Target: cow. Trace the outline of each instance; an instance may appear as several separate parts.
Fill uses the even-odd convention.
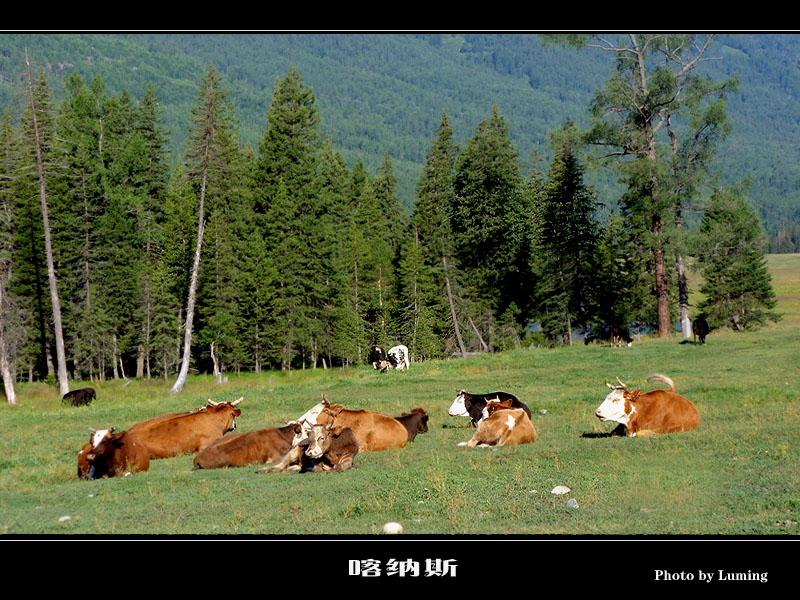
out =
[[[617,377],[618,385],[605,382],[611,391],[595,412],[596,417],[602,421],[611,420],[619,423],[611,435],[626,435],[630,437],[646,435],[690,431],[698,426],[700,419],[699,411],[693,403],[675,391],[675,385],[669,377],[656,373],[647,379],[663,382],[669,386],[669,390],[655,390],[642,394],[640,388],[630,392],[626,385]]]
[[[382,413],[360,409],[346,409],[340,404],[331,404],[324,394],[323,400],[310,409],[294,422],[302,422],[307,431],[311,425],[332,423],[351,428],[359,443],[359,451],[381,451],[396,448],[403,448],[408,441],[408,432],[402,424],[391,416]]]
[[[408,370],[410,366],[408,348],[404,345],[398,345],[391,348],[388,352],[384,352],[382,348],[376,346],[370,354],[369,360],[375,369],[380,369],[381,372],[385,372],[391,369],[404,370]]]
[[[90,428],[91,435],[90,442],[84,445],[78,455],[78,478],[91,480],[105,477],[112,477],[123,474],[127,476],[135,472],[148,471],[150,463],[148,450],[137,438],[128,431],[115,433],[113,427],[109,429],[96,429]]]
[[[488,416],[479,423],[475,432],[469,441],[459,443],[458,446],[479,447],[498,447],[536,442],[536,431],[527,413],[520,408],[510,408],[497,402],[490,402],[487,410]]]
[[[375,347],[371,352],[368,359],[372,365],[375,370],[379,369],[383,370],[387,363],[386,352],[380,347]]]
[[[359,445],[354,433],[349,427],[337,426],[329,423],[308,425],[304,422],[298,422],[296,432],[291,447],[279,463],[273,466],[260,469],[256,473],[278,472],[298,470],[302,473],[307,472],[332,471],[341,472],[352,467],[354,457],[359,453]]]
[[[457,391],[457,395],[448,410],[448,414],[451,416],[471,417],[471,425],[475,426],[479,421],[485,417],[484,410],[487,404],[490,400],[499,401],[510,401],[512,407],[524,409],[530,419],[530,410],[525,404],[517,399],[514,395],[500,391],[487,394],[471,394],[462,389]]]
[[[213,469],[227,467],[240,467],[253,464],[276,463],[280,461],[291,448],[293,439],[299,426],[293,425],[287,425],[283,427],[268,428],[246,433],[229,434],[216,440],[198,453],[193,462],[194,469]]]
[[[708,334],[710,330],[708,322],[703,318],[701,317],[694,320],[692,324],[693,338],[694,343],[697,344],[697,339],[699,336],[700,344],[705,344],[705,339]]]
[[[65,393],[61,400],[63,405],[71,405],[76,407],[81,406],[89,406],[96,396],[95,390],[92,388],[82,388]]]
[[[413,442],[417,434],[427,433],[428,431],[427,423],[429,418],[426,412],[421,408],[415,408],[409,413],[403,413],[400,417],[393,417],[402,424],[406,429],[408,433],[408,441]]]
[[[627,329],[621,326],[612,326],[610,329],[611,341],[611,345],[619,347],[624,343],[628,347],[632,346],[632,339]]]
[[[228,432],[233,431],[236,426],[235,418],[241,415],[241,410],[236,406],[244,399],[242,397],[232,402],[215,402],[210,399],[205,407],[188,412],[163,415],[136,424],[127,431],[135,434],[150,451],[150,459],[164,458],[186,453],[197,453]]]

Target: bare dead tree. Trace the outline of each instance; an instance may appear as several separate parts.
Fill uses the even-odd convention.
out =
[[[54,264],[48,210],[44,161],[42,150],[42,143],[39,130],[38,113],[39,109],[36,105],[36,100],[33,88],[31,69],[26,48],[25,56],[28,88],[34,137],[39,185],[39,192],[41,204],[45,243],[46,258],[49,284],[51,299],[57,358],[57,375],[61,397],[69,391],[62,323],[60,302],[57,287],[57,281]]]

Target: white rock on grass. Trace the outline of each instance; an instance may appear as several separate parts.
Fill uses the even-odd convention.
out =
[[[577,502],[573,497],[566,502],[566,508],[571,509],[577,509],[579,506]]]
[[[571,491],[568,487],[561,485],[554,487],[551,491],[552,494],[558,495],[562,495],[567,493]]]

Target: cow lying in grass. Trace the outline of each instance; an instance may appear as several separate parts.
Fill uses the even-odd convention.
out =
[[[114,428],[108,429],[96,429],[90,428],[91,435],[89,443],[85,444],[78,455],[78,477],[90,480],[121,475],[127,475],[149,469],[149,453],[146,447],[127,431],[115,433]]]
[[[486,408],[488,416],[480,421],[473,436],[469,441],[458,443],[459,446],[477,447],[496,446],[505,446],[536,442],[536,431],[527,413],[519,408],[510,408],[499,402],[489,402]]]
[[[655,390],[642,394],[640,389],[629,391],[626,385],[617,377],[618,386],[605,382],[611,391],[594,413],[602,421],[611,420],[619,423],[611,435],[625,435],[630,436],[682,432],[695,429],[699,425],[700,417],[697,407],[689,400],[675,392],[675,385],[669,377],[656,374],[647,379],[667,383],[671,390]]]
[[[295,425],[297,432],[290,449],[277,465],[260,469],[257,473],[292,471],[309,472],[329,471],[342,472],[352,467],[354,458],[358,452],[358,441],[350,428],[325,424],[315,424],[306,429],[303,423],[299,423]]]
[[[410,442],[414,440],[417,434],[427,433],[428,431],[427,423],[429,418],[426,412],[421,408],[415,408],[409,413],[403,413],[400,417],[393,417],[402,424],[406,429],[408,433],[408,441]]]
[[[226,435],[216,440],[200,452],[195,458],[193,462],[195,469],[213,469],[227,467],[240,467],[253,464],[276,463],[280,461],[292,447],[292,442],[300,426],[292,425],[282,427],[270,428],[244,433]]]

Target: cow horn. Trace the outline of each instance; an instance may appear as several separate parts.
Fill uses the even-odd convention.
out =
[[[210,398],[208,398],[207,403],[213,406],[217,406],[218,404],[218,403],[214,401]]]
[[[627,385],[622,382],[618,376],[617,375],[617,380],[622,387],[626,390],[627,390]]]
[[[614,389],[615,387],[614,385],[610,383],[606,380],[605,383],[609,388]]]
[[[97,429],[90,427],[87,429],[92,433],[96,433],[97,431]]]
[[[243,396],[230,403],[232,405],[230,406],[235,406],[241,402],[244,398]]]

